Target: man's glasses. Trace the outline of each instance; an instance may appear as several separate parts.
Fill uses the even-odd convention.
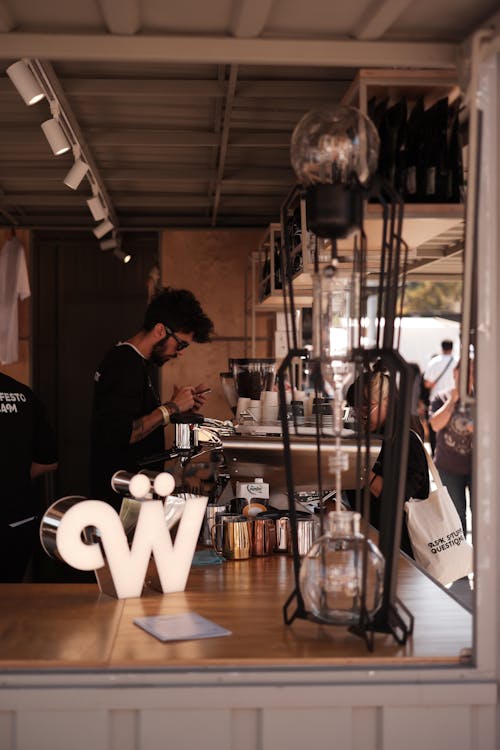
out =
[[[167,336],[174,338],[177,345],[177,352],[185,349],[189,346],[189,342],[181,339],[168,327],[164,324],[165,329]]]

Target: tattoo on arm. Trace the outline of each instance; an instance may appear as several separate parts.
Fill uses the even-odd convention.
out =
[[[137,437],[143,436],[142,435],[144,431],[144,423],[142,418],[137,418],[139,419],[134,420],[132,424],[132,427],[133,433],[137,434]]]

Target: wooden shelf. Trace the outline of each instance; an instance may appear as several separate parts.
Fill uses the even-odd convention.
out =
[[[410,279],[454,279],[462,277],[462,254],[464,205],[456,203],[405,203],[402,236],[409,249],[408,272]],[[455,72],[443,70],[409,70],[361,69],[343,98],[342,104],[357,106],[363,113],[367,112],[368,100],[374,96],[397,101],[403,96],[411,103],[423,96],[427,107],[445,96],[452,102],[459,94]],[[293,282],[296,307],[306,307],[312,304],[312,276],[314,269],[313,256],[314,238],[307,228],[307,220],[304,201],[300,196],[299,189],[295,188],[290,191],[285,204],[288,214],[299,211],[303,245],[302,270],[296,275]],[[378,270],[380,262],[383,223],[382,208],[379,204],[367,204],[365,208],[364,229],[367,240],[367,271],[374,273]],[[269,294],[256,296],[256,311],[283,310],[282,291],[274,289],[274,271],[266,281],[269,287]],[[337,242],[339,256],[344,257],[342,267],[347,274],[351,272],[354,234]],[[323,254],[322,266],[329,262],[329,251],[326,245]],[[278,230],[281,225],[270,225]]]
[[[374,96],[378,98],[388,98],[396,101],[404,97],[412,101],[424,96],[424,103],[426,107],[431,106],[439,99],[447,97],[450,103],[458,97],[459,91],[456,72],[452,70],[420,70],[360,69],[340,102],[345,105],[356,106],[366,115],[368,99]]]

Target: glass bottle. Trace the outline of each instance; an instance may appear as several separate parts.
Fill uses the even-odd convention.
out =
[[[300,588],[306,609],[316,620],[327,623],[342,625],[355,625],[359,623],[363,612],[363,598],[365,615],[372,616],[382,604],[383,582],[385,560],[375,544],[360,532],[360,513],[342,510],[328,513],[328,529],[325,534],[316,540],[303,560],[300,571]],[[363,577],[363,567],[366,558],[366,578]],[[363,579],[367,583],[363,593]]]

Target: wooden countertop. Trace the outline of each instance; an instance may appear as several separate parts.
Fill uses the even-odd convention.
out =
[[[361,639],[348,632],[346,628],[295,620],[291,626],[284,625],[282,607],[293,588],[292,559],[284,555],[192,568],[185,592],[165,595],[150,590],[141,598],[117,600],[100,593],[96,584],[0,584],[0,670],[45,668],[112,669],[128,668],[171,669],[195,668],[313,666],[424,664],[459,665],[463,651],[472,646],[472,616],[462,607],[405,559],[401,559],[398,594],[415,618],[414,633],[402,647],[390,635],[375,634],[375,650],[370,653]],[[231,636],[169,643],[163,643],[132,623],[136,616],[195,612],[230,630]]]

